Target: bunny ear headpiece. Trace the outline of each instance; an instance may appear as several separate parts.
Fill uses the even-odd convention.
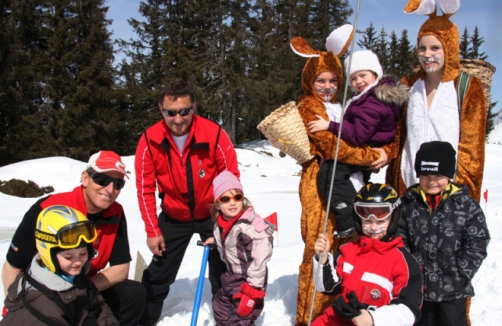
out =
[[[342,85],[343,81],[342,68],[339,57],[346,52],[352,40],[354,32],[354,29],[349,23],[334,30],[326,39],[326,47],[327,51],[314,50],[311,46],[307,44],[303,38],[299,36],[292,39],[290,43],[293,52],[303,57],[309,58],[304,67],[302,75],[302,86],[306,95],[314,95],[313,85],[315,77],[322,72],[331,71],[337,76],[339,85]],[[341,87],[338,87],[338,90],[332,101],[335,101]]]
[[[457,12],[460,6],[460,0],[438,0],[443,16],[437,16],[436,9],[435,0],[409,0],[404,9],[405,13],[414,14],[428,15],[429,19],[424,22],[419,31],[417,43],[419,42],[422,36],[431,35],[436,36],[443,46],[445,54],[445,66],[442,81],[444,82],[452,80],[456,78],[460,71],[459,45],[460,39],[458,30],[456,25],[448,19]],[[420,72],[423,76],[424,72],[421,67]]]

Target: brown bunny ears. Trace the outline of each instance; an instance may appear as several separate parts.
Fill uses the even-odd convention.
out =
[[[339,86],[343,83],[342,67],[338,56],[345,54],[352,40],[354,33],[354,28],[349,23],[334,30],[326,39],[326,47],[327,51],[314,50],[302,37],[298,36],[291,40],[290,45],[293,51],[297,54],[303,57],[309,58],[304,67],[302,74],[302,86],[306,95],[314,95],[313,85],[315,77],[322,72],[331,71],[337,76]],[[337,95],[340,88],[342,87],[338,87]],[[336,94],[333,100],[336,101]]]
[[[414,14],[428,15],[429,19],[424,22],[419,31],[417,39],[418,44],[422,36],[431,35],[436,36],[443,46],[445,54],[445,66],[442,78],[443,83],[455,79],[458,75],[460,71],[459,45],[460,39],[458,30],[456,25],[448,19],[457,12],[460,6],[460,0],[438,0],[443,16],[437,16],[435,0],[409,0],[404,9],[405,13]],[[419,72],[423,78],[425,73],[421,67]]]

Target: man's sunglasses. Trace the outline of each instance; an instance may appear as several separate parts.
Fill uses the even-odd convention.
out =
[[[244,195],[242,194],[236,194],[232,196],[222,196],[217,199],[219,202],[224,203],[228,203],[232,199],[237,202],[241,201],[244,199]]]
[[[190,114],[192,110],[192,107],[188,108],[187,108],[179,110],[172,110],[162,109],[162,113],[166,116],[170,117],[174,117],[178,114],[182,117],[184,117]]]
[[[121,190],[125,185],[125,180],[123,179],[118,178],[114,178],[104,174],[89,172],[87,172],[94,182],[99,185],[104,187],[108,186],[112,181],[113,183],[113,188],[116,190]]]

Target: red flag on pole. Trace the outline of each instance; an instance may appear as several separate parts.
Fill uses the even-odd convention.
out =
[[[483,196],[485,200],[486,203],[488,200],[488,189],[486,189],[484,193],[483,191]]]
[[[269,216],[264,219],[266,220],[272,224],[276,227],[276,231],[278,232],[278,228],[277,213],[275,212],[273,213]]]

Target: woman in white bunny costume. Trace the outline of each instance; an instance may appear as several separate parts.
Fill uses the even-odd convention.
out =
[[[308,57],[302,73],[302,86],[305,94],[299,99],[298,109],[307,130],[310,142],[310,150],[314,158],[302,164],[302,172],[299,189],[300,199],[302,207],[301,226],[302,237],[305,244],[303,259],[299,272],[296,325],[308,325],[311,303],[314,291],[313,257],[314,253],[314,246],[319,234],[323,232],[326,213],[326,204],[322,200],[317,187],[317,176],[319,169],[319,164],[322,159],[333,160],[335,155],[337,140],[336,135],[329,131],[320,131],[313,133],[308,131],[308,123],[317,120],[320,115],[326,120],[334,120],[337,114],[339,120],[343,107],[335,100],[343,83],[342,67],[338,57],[346,52],[353,35],[353,27],[349,25],[343,25],[331,33],[327,40],[326,47],[327,51],[314,50],[299,36],[291,40],[291,46],[294,52],[304,57]],[[394,151],[389,147],[377,148],[373,149],[366,145],[356,147],[340,140],[338,160],[347,164],[379,168]],[[333,301],[330,297],[317,293],[312,314],[312,320],[322,313]],[[347,239],[333,239],[335,217],[330,213],[327,226],[327,232],[334,251]],[[323,87],[314,87],[317,76],[327,72],[331,73],[331,85]]]

